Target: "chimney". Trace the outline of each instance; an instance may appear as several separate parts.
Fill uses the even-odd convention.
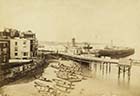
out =
[[[72,38],[72,46],[75,47],[76,45],[75,38]]]

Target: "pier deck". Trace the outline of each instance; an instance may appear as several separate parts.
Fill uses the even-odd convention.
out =
[[[67,58],[71,60],[77,61],[81,62],[79,61],[88,63],[95,62],[101,62],[105,63],[118,64],[119,62],[119,60],[115,59],[104,58],[94,57],[93,56],[91,57],[84,56],[80,55],[76,55],[65,53],[61,53],[63,52],[59,53],[52,53],[53,55],[57,55],[61,57]]]

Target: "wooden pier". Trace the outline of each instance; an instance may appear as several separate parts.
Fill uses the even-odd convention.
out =
[[[123,81],[121,80],[125,81],[124,80],[127,81],[127,85],[129,85],[131,73],[132,61],[133,60],[125,59],[120,59],[118,65],[118,82],[120,85],[120,81]],[[122,80],[120,79],[122,78]],[[125,82],[123,82],[123,83],[124,83]],[[121,76],[122,76],[122,77],[121,77]]]
[[[80,55],[75,55],[64,53],[53,53],[50,55],[56,56],[70,60],[72,60],[78,62],[82,64],[87,64],[85,65],[89,66],[90,71],[91,70],[94,70],[95,72],[97,71],[97,67],[100,67],[101,72],[102,70],[103,76],[105,72],[108,73],[112,72],[111,71],[111,65],[114,64],[118,66],[118,78],[119,80],[122,73],[122,77],[125,78],[127,74],[128,80],[130,80],[130,76],[132,63],[133,61],[129,59],[112,59],[106,58],[92,57],[88,57]]]
[[[60,57],[61,57],[75,61],[79,62],[88,63],[88,64],[92,62],[101,62],[114,64],[118,64],[119,61],[116,59],[103,58],[95,57],[87,57],[83,55],[76,55],[64,53],[60,52],[62,53],[51,53],[48,55],[54,55]]]

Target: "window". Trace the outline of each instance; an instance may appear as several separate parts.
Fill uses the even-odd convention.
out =
[[[24,41],[23,43],[25,46],[26,42],[26,41]]]
[[[19,48],[15,47],[15,51],[18,51],[18,49]]]
[[[19,43],[15,42],[15,46],[16,45]]]
[[[24,56],[28,56],[28,52],[24,52],[23,55]]]
[[[3,53],[6,54],[7,54],[7,48],[3,48]]]
[[[23,46],[23,48],[26,48],[26,46]]]
[[[17,54],[19,53],[15,53],[15,56],[19,55]]]
[[[3,43],[3,47],[6,47],[6,43]]]
[[[3,57],[3,62],[6,62],[7,58],[7,56],[5,54]]]

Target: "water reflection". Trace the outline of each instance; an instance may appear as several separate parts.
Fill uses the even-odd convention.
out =
[[[92,74],[93,72],[95,76],[93,76],[97,79],[105,80],[109,81],[113,81],[113,83],[115,79],[116,84],[119,86],[123,87],[127,87],[129,88],[131,76],[131,67],[127,66],[121,66],[109,63],[100,62],[102,63],[96,62],[94,62],[90,64],[90,68],[92,72]]]

